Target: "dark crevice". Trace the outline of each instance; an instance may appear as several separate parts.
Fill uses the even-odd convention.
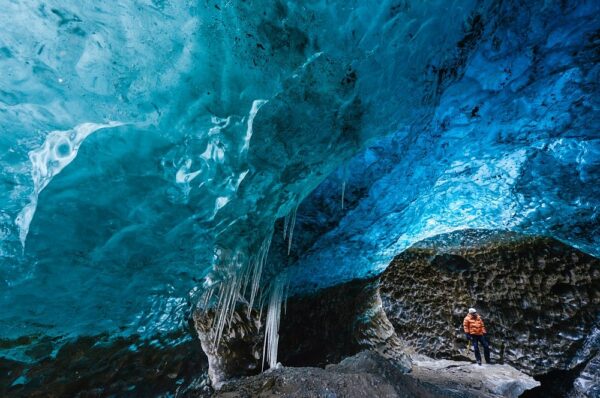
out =
[[[557,370],[551,371],[544,375],[534,376],[534,378],[542,384],[540,386],[527,391],[520,395],[520,398],[561,398],[566,397],[569,392],[573,389],[573,383],[587,364],[587,361],[570,370]]]

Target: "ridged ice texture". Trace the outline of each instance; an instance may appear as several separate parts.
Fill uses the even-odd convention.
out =
[[[421,237],[462,226],[507,227],[536,233],[545,231],[592,252],[598,247],[597,211],[598,143],[597,84],[598,2],[476,1],[257,1],[174,2],[156,0],[107,2],[29,1],[7,2],[0,14],[0,252],[0,338],[45,334],[58,337],[108,332],[149,336],[181,325],[189,289],[197,285],[212,286],[237,274],[254,275],[247,265],[256,263],[277,219],[290,215],[286,243],[272,246],[263,279],[300,258],[290,283],[325,285],[380,270],[395,252]],[[371,143],[369,148],[323,184],[307,202],[296,208],[324,179]],[[302,206],[320,210],[310,229]],[[345,180],[344,209],[340,204]],[[272,239],[282,239],[277,227]],[[334,215],[325,214],[335,202]]]
[[[400,132],[374,143],[327,179],[299,208],[296,230],[297,257],[289,260],[291,279],[296,281],[296,289],[310,289],[383,271],[394,256],[417,241],[436,234],[464,228],[486,228],[507,229],[534,235],[550,235],[596,256],[600,256],[600,68],[600,4],[591,2],[532,3],[524,7],[504,1],[497,11],[497,18],[488,24],[460,79],[444,91],[431,122],[423,131]],[[345,210],[339,203],[343,194],[345,198]],[[273,253],[281,252],[276,241]]]
[[[212,2],[126,1],[103,3],[28,0],[6,3],[0,16],[0,157],[1,303],[0,328],[3,337],[44,334],[67,336],[107,331],[150,335],[181,324],[188,292],[194,285],[218,283],[256,260],[256,254],[270,234],[276,219],[286,215],[333,170],[363,147],[366,141],[423,122],[433,111],[442,90],[453,78],[439,78],[437,68],[460,65],[474,46],[475,15],[487,18],[492,2],[462,1],[451,5],[445,0],[427,2],[313,1],[220,1]],[[455,44],[467,37],[465,48],[457,49]]]

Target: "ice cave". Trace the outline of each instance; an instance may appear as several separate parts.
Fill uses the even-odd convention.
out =
[[[2,0],[0,12],[0,397],[543,397],[600,398],[600,2],[596,0],[86,0]]]

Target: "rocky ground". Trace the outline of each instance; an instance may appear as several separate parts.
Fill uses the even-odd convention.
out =
[[[413,356],[413,370],[410,376],[424,382],[428,382],[446,390],[465,391],[471,392],[477,396],[487,396],[491,397],[498,396],[516,398],[526,391],[540,385],[538,381],[508,365],[494,364],[484,364],[480,366],[468,361],[458,361],[434,359],[422,355]]]
[[[538,386],[539,382],[507,365],[486,365],[478,366],[472,363],[443,360],[434,360],[421,356],[413,361],[413,371],[407,375],[402,367],[395,366],[393,361],[373,351],[363,351],[338,363],[324,368],[306,367],[282,367],[254,376],[226,383],[221,390],[215,393],[214,397],[231,398],[259,397],[263,398],[280,397],[332,398],[337,397],[359,398],[368,397],[402,397],[429,398],[446,397],[450,398],[501,397],[516,398],[526,390]]]

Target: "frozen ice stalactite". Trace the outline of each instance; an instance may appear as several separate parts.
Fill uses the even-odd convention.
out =
[[[33,192],[31,193],[29,202],[16,217],[15,222],[19,229],[19,235],[22,246],[24,247],[29,228],[37,207],[39,194],[50,182],[54,176],[58,174],[69,164],[74,160],[83,141],[91,134],[101,129],[115,127],[123,125],[123,123],[112,121],[106,124],[88,123],[82,123],[70,130],[49,132],[42,146],[35,150],[29,152],[29,158],[31,162],[31,174],[33,181]]]
[[[237,301],[240,293],[241,279],[238,272],[232,272],[228,279],[218,285],[218,301],[216,307],[216,314],[213,325],[215,340],[215,345],[219,344],[224,328],[230,321],[234,314]],[[240,266],[238,255],[236,253],[231,260],[231,266],[236,267]]]
[[[265,333],[263,349],[263,363],[262,367],[264,371],[265,360],[269,364],[269,368],[274,369],[277,364],[277,356],[279,336],[279,328],[281,316],[281,310],[282,302],[284,301],[286,280],[284,274],[282,274],[273,279],[270,286],[268,306],[265,328]]]
[[[267,261],[267,257],[271,242],[271,236],[269,236],[262,244],[258,253],[251,266],[247,272],[249,278],[251,273],[250,297],[249,300],[248,313],[250,313],[257,296],[258,291],[260,287],[260,283],[263,272],[263,269]]]
[[[207,276],[205,280],[205,290],[201,299],[202,305],[206,308],[211,305],[215,306],[216,315],[213,319],[214,344],[218,345],[223,334],[224,329],[229,326],[239,300],[247,301],[248,307],[248,317],[250,315],[258,296],[264,269],[272,238],[272,230],[261,244],[255,256],[246,261],[239,252],[232,255],[226,254],[224,250],[218,249],[215,254],[217,263],[214,268],[221,273],[220,277]]]
[[[289,255],[291,251],[292,240],[293,238],[293,233],[296,221],[296,217],[298,208],[298,205],[296,205],[293,210],[284,217],[283,234],[283,238],[285,242],[287,239],[287,254]]]
[[[237,302],[245,302],[247,306],[247,313],[250,318],[256,302],[259,308],[258,320],[262,319],[263,309],[266,305],[265,337],[263,351],[263,369],[266,362],[270,368],[276,367],[277,361],[278,333],[282,306],[288,288],[289,282],[284,273],[271,277],[269,284],[262,283],[268,254],[272,239],[272,232],[264,239],[256,254],[247,261],[238,253],[229,256],[224,250],[218,249],[215,254],[216,262],[213,270],[223,272],[220,277],[207,276],[205,283],[205,289],[201,302],[204,308],[214,305],[215,315],[212,326],[213,331],[214,345],[218,347],[226,327],[230,326],[236,310]],[[295,222],[297,207],[289,215],[290,220],[289,241],[291,241],[293,226]],[[274,270],[270,270],[272,276]]]
[[[293,238],[293,234],[296,221],[296,218],[298,207],[297,205],[292,211],[289,216],[285,216],[287,221],[288,217],[289,217],[289,228],[288,239],[287,254],[289,255],[291,251],[291,247]],[[284,234],[285,236],[285,231]]]

